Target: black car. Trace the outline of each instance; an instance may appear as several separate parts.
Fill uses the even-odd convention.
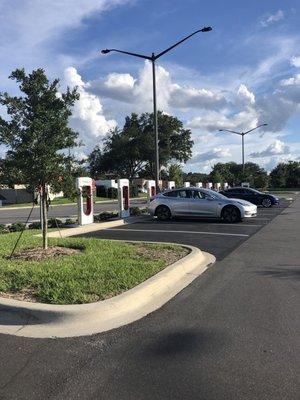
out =
[[[272,195],[263,193],[251,188],[239,187],[233,187],[235,188],[230,188],[219,192],[229,198],[237,198],[241,199],[246,200],[256,205],[260,205],[264,207],[271,207],[271,206],[279,204],[279,199],[276,197]]]

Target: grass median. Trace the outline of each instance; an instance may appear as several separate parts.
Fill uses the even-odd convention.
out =
[[[17,233],[10,234],[0,235],[0,296],[30,301],[35,301],[54,304],[74,304],[87,303],[106,299],[123,292],[139,284],[174,262],[188,254],[188,249],[179,246],[164,244],[149,244],[141,243],[137,244],[91,238],[78,238],[50,239],[50,246],[57,246],[76,250],[72,253],[67,255],[61,255],[43,259],[38,261],[26,260],[20,258],[12,259],[8,258],[17,237]],[[18,248],[17,256],[22,256],[22,252],[29,249],[38,249],[41,243],[41,239],[35,236],[39,231],[24,231],[22,242]]]

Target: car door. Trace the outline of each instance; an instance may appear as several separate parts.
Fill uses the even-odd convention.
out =
[[[252,203],[252,204],[256,204],[256,205],[260,204],[260,195],[256,192],[250,189],[245,189],[246,195],[244,198],[246,200]]]
[[[193,216],[206,217],[217,217],[218,215],[217,211],[218,205],[218,201],[210,196],[206,193],[204,191],[198,190],[193,190],[192,192],[191,205],[191,215]]]
[[[243,199],[244,199],[244,195],[245,193],[244,189],[238,188],[233,188],[228,191],[229,192],[228,197],[232,198]]]
[[[174,190],[172,197],[170,197],[170,205],[172,210],[172,214],[174,215],[181,216],[189,216],[191,211],[190,208],[191,194],[191,190],[185,189],[180,189],[175,191]]]

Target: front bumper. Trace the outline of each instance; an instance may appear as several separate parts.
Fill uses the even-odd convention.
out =
[[[244,215],[245,218],[249,218],[257,216],[257,207],[253,208],[245,210]]]

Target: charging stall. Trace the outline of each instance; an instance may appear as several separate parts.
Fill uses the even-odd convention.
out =
[[[215,186],[216,191],[220,191],[221,189],[221,183],[216,183]]]
[[[130,208],[129,187],[129,180],[127,179],[119,179],[118,182],[118,191],[119,211],[119,217],[122,218],[128,218],[130,215]]]
[[[226,181],[223,185],[224,190],[226,190],[228,188],[228,184]]]
[[[93,192],[94,182],[92,178],[88,177],[77,177],[76,180],[77,197],[78,211],[78,221],[79,225],[85,225],[90,224],[94,222],[93,209]]]
[[[189,188],[190,186],[190,182],[184,182],[184,186],[185,188]]]
[[[150,198],[156,195],[156,190],[155,181],[153,180],[148,180],[147,183],[147,196],[148,206],[150,203]]]
[[[197,188],[202,188],[203,186],[202,182],[197,182],[196,185]]]
[[[175,189],[175,181],[168,181],[168,189]]]

